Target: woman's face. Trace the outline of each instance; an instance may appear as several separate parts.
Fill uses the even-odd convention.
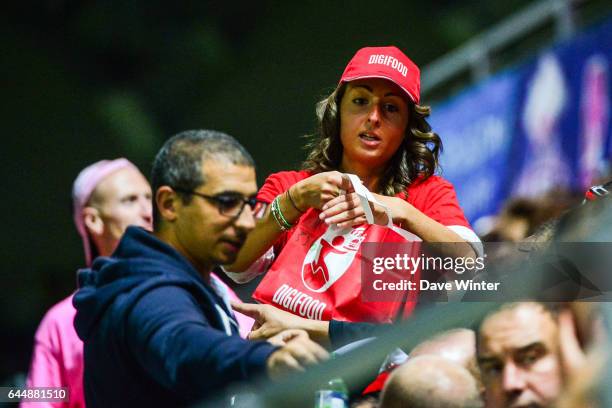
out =
[[[409,106],[404,93],[396,84],[385,79],[372,78],[349,82],[340,104],[340,135],[343,148],[342,166],[346,169],[352,168],[356,165],[365,165],[373,169],[385,166],[402,143],[409,120]]]

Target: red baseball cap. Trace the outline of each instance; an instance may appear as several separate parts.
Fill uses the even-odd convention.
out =
[[[368,47],[362,48],[355,54],[346,67],[339,83],[347,82],[363,78],[383,78],[393,82],[405,91],[408,96],[414,103],[418,104],[420,99],[420,71],[417,65],[412,62],[401,50],[394,46],[388,46],[384,47]]]

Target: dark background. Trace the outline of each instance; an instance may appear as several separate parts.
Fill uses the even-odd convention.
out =
[[[184,129],[209,128],[225,131],[239,139],[253,155],[258,165],[259,183],[272,171],[298,167],[304,156],[302,136],[313,130],[315,102],[334,88],[346,63],[359,47],[396,44],[422,67],[530,2],[523,0],[487,1],[437,1],[418,2],[401,0],[340,2],[330,1],[275,2],[265,1],[93,1],[48,0],[4,5],[0,18],[0,34],[2,93],[2,221],[0,285],[0,383],[13,381],[15,373],[27,371],[35,328],[46,310],[74,289],[76,269],[83,264],[82,246],[72,222],[70,192],[73,180],[83,167],[102,158],[128,157],[148,175],[154,154],[168,137]],[[529,52],[548,37],[546,33],[535,33],[531,44],[518,44],[497,62],[502,65]],[[462,79],[434,95],[440,100],[466,84]]]

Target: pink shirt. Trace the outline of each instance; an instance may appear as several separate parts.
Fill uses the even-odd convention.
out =
[[[24,402],[20,403],[20,408],[76,408],[85,407],[85,402],[83,390],[83,343],[78,337],[74,328],[73,323],[76,311],[72,304],[73,294],[66,298],[52,307],[43,318],[36,332],[32,359],[30,369],[26,383],[26,387],[69,387],[69,402]],[[245,338],[254,323],[254,319],[235,312],[241,337]],[[227,289],[227,294],[231,300],[240,301],[234,291],[226,285],[215,274],[210,276]]]
[[[69,387],[69,402],[24,402],[20,403],[20,408],[38,408],[55,407],[70,408],[85,407],[83,388],[83,345],[73,326],[73,322],[76,312],[72,304],[72,294],[52,307],[46,314],[42,320],[35,335],[33,355],[30,370],[25,385],[29,387]]]

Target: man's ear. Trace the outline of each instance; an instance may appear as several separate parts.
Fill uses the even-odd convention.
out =
[[[162,186],[156,191],[155,196],[155,200],[159,213],[161,217],[164,221],[172,222],[176,220],[178,215],[178,210],[182,203],[180,198],[176,192],[172,188],[168,186]]]
[[[91,236],[99,236],[103,234],[104,228],[104,223],[100,215],[99,210],[93,207],[88,206],[83,208],[83,221],[86,229]]]

